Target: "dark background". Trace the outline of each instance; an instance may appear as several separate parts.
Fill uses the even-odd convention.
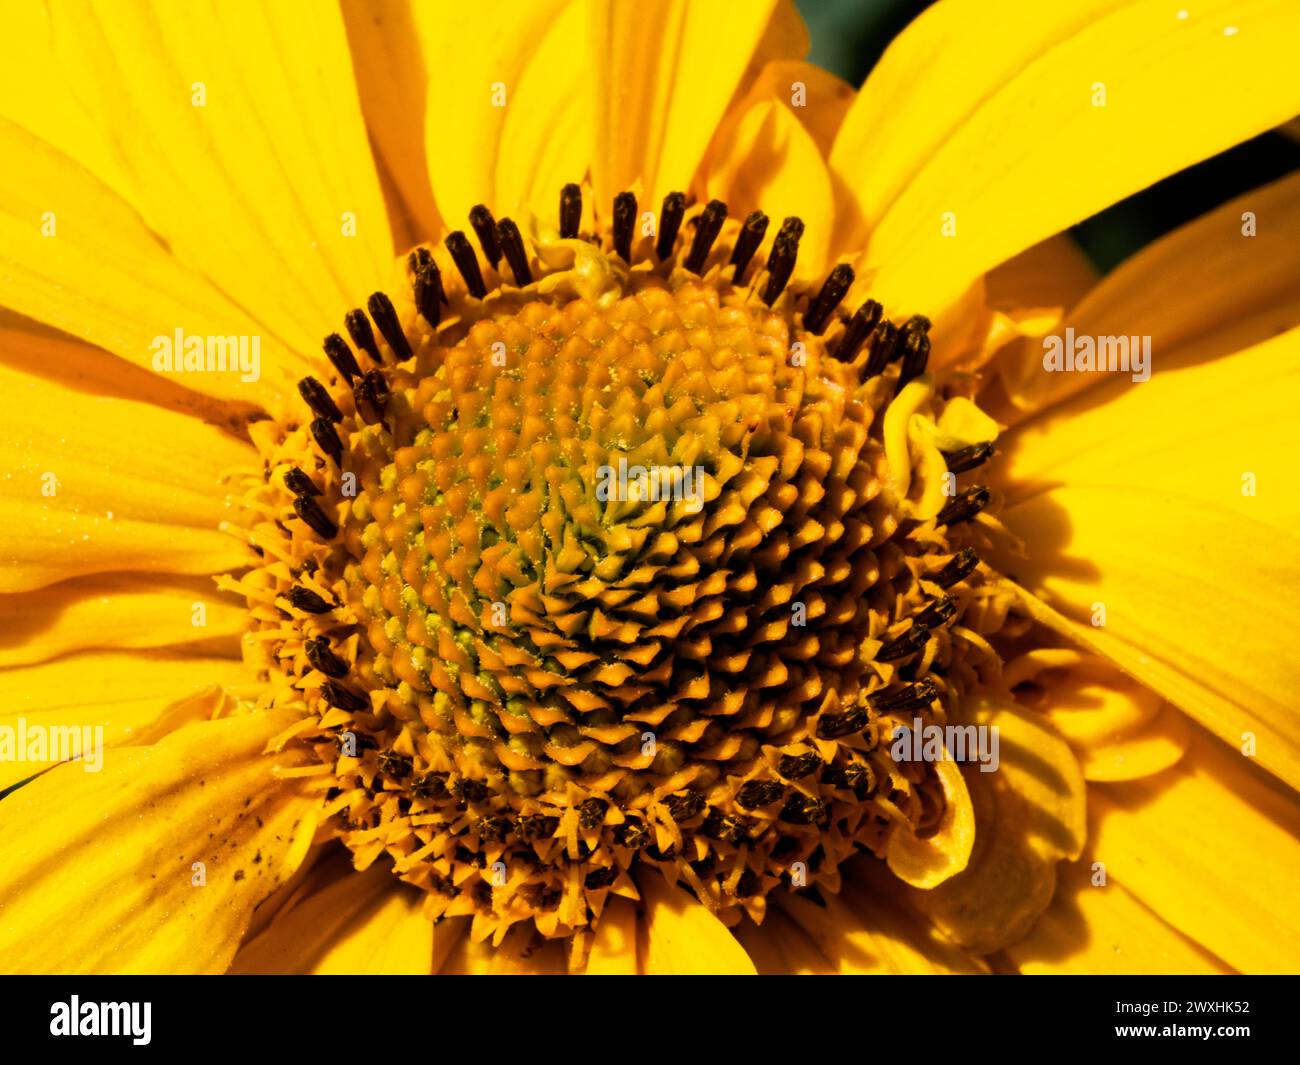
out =
[[[1099,268],[1106,271],[1156,237],[1250,189],[1269,182],[1300,167],[1300,143],[1281,133],[1272,131],[1181,172],[1117,204],[1069,231]],[[812,42],[811,60],[859,87],[888,44],[907,24],[930,5],[931,0],[795,0],[806,22]]]

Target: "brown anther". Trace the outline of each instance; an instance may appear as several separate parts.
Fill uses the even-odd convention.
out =
[[[637,211],[637,201],[635,195],[628,190],[618,194],[614,201],[612,226],[614,251],[631,266],[631,246]]]
[[[734,268],[733,283],[738,284],[743,283],[744,274],[753,256],[761,244],[769,224],[769,218],[761,211],[753,211],[745,220],[737,237],[729,262]]]
[[[318,637],[314,639],[308,639],[304,644],[304,649],[307,659],[313,668],[329,677],[337,679],[346,675],[348,671],[348,665],[332,651],[327,637]]]
[[[671,192],[665,196],[661,208],[656,249],[657,258],[662,262],[670,257],[683,219],[686,204],[685,195],[680,192]]]
[[[368,306],[371,316],[382,335],[399,362],[412,358],[413,352],[397,314],[396,310],[389,297],[384,292],[375,292],[369,297]]]
[[[326,389],[315,377],[307,376],[300,380],[297,387],[301,396],[314,413],[323,418],[336,423],[342,420],[343,415]]]
[[[497,225],[491,212],[484,204],[477,204],[469,211],[469,219],[486,259],[494,269],[498,268],[502,255],[502,250],[499,243]]]
[[[367,699],[353,692],[349,689],[331,680],[324,683],[321,687],[321,693],[328,705],[352,713],[362,712],[370,709],[370,704]]]
[[[336,465],[341,465],[343,450],[341,441],[332,423],[326,418],[319,417],[310,422],[310,430],[320,449],[334,461]]]
[[[522,236],[515,222],[508,218],[503,218],[498,224],[498,239],[501,248],[514,276],[517,286],[522,287],[532,283],[532,279],[527,253]]]
[[[978,467],[988,460],[992,456],[995,446],[993,442],[982,442],[951,452],[944,453],[945,464],[948,470],[953,473],[962,473]]]
[[[969,521],[984,509],[992,499],[988,489],[982,486],[975,486],[956,495],[942,508],[935,520],[938,526],[949,526]]]
[[[697,275],[702,275],[704,265],[727,217],[727,206],[722,201],[714,199],[707,204],[696,220],[696,228],[690,251],[685,261],[685,269]]]
[[[328,602],[319,595],[311,590],[295,584],[289,590],[286,597],[294,608],[307,613],[318,615],[328,613],[334,609],[334,605]]]
[[[350,383],[354,378],[360,375],[361,371],[352,351],[342,337],[333,332],[324,339],[323,346],[326,356],[341,376]]]
[[[874,300],[868,299],[859,307],[850,320],[833,353],[837,360],[847,363],[854,361],[862,344],[870,337],[880,320],[882,312],[882,305]]]
[[[827,277],[819,292],[803,315],[803,329],[815,335],[821,335],[829,321],[831,315],[847,293],[855,278],[854,271],[850,265],[842,263],[835,266]]]
[[[938,697],[938,689],[932,680],[927,678],[891,692],[875,691],[867,699],[874,710],[883,713],[902,712],[926,708]]]
[[[460,231],[454,231],[447,236],[445,245],[465,283],[470,295],[478,299],[483,299],[487,291],[476,256],[464,233]]]
[[[941,588],[947,589],[963,580],[977,568],[979,560],[973,549],[965,548],[956,554],[930,578],[933,582]]]
[[[915,624],[912,627],[894,639],[884,644],[876,654],[876,660],[882,662],[891,662],[919,652],[923,649],[930,636],[927,626]]]
[[[561,239],[573,239],[578,236],[582,211],[582,194],[580,186],[574,183],[569,183],[562,188],[560,196],[559,223],[559,230]]]
[[[862,377],[864,381],[882,373],[890,361],[894,358],[897,351],[900,334],[898,327],[888,320],[883,320],[877,326],[872,337],[870,354],[863,369]]]
[[[926,608],[916,615],[914,624],[933,629],[945,625],[955,617],[957,609],[955,600],[950,596],[946,595],[932,601]]]
[[[290,467],[282,477],[286,488],[295,495],[319,496],[322,492],[311,479],[300,469],[296,467]]]
[[[781,294],[789,280],[796,264],[799,244],[804,230],[804,223],[798,217],[792,216],[785,219],[775,239],[767,264],[768,279],[762,295],[763,302],[770,307]]]
[[[352,309],[345,316],[345,326],[355,346],[359,349],[365,351],[375,365],[381,364],[382,360],[370,322],[363,310],[359,309]]]
[[[309,495],[297,495],[294,500],[294,509],[298,516],[319,536],[325,540],[331,540],[337,535],[338,531],[337,525],[327,516],[313,497]]]

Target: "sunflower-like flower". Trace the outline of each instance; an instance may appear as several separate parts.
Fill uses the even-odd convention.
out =
[[[0,965],[13,971],[690,972],[1275,971],[1300,962],[1300,932],[1286,891],[1300,871],[1296,499],[1287,482],[1297,389],[1300,179],[1281,179],[1172,233],[1099,281],[1060,231],[1156,180],[1293,117],[1300,84],[1288,77],[1300,16],[1288,3],[939,3],[907,27],[859,92],[803,61],[808,41],[790,4],[547,1],[502,5],[223,0],[209,7],[117,2],[7,7],[8,61],[1,72],[0,369],[6,401],[0,807]],[[1049,372],[1043,353],[1082,338],[1125,341],[1137,373]]]

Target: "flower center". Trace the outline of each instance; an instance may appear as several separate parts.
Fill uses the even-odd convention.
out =
[[[858,849],[882,855],[893,833],[933,830],[945,802],[931,765],[893,760],[888,743],[895,726],[944,721],[944,706],[968,687],[979,646],[951,636],[981,580],[961,528],[989,499],[983,488],[936,498],[936,471],[907,457],[918,416],[946,477],[980,465],[992,448],[968,445],[919,411],[944,408],[925,375],[929,322],[917,317],[898,328],[869,300],[850,315],[838,309],[854,278],[843,264],[815,291],[790,284],[803,223],[786,219],[761,270],[751,269],[768,224],[759,212],[737,225],[717,200],[688,214],[683,196],[667,197],[653,234],[638,234],[632,194],[616,199],[608,233],[580,235],[581,192],[565,187],[559,233],[534,233],[531,254],[517,225],[477,207],[470,215],[483,260],[462,232],[410,255],[410,299],[375,295],[324,343],[334,373],[299,385],[312,416],[304,423],[259,422],[252,430],[267,459],[267,481],[248,495],[250,537],[264,564],[239,582],[251,606],[250,654],[271,680],[271,700],[303,708],[302,733],[334,778],[329,811],[360,866],[387,855],[399,877],[428,891],[429,916],[468,914],[497,937],[524,920],[548,937],[590,929],[611,892],[634,897],[637,865],[657,865],[727,920],[762,916],[766,894],[779,884],[812,885]]]

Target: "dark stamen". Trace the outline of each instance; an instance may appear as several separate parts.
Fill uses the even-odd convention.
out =
[[[868,298],[858,309],[850,320],[834,352],[834,356],[837,360],[848,363],[853,361],[860,347],[872,334],[880,320],[882,309],[881,303]]]
[[[983,442],[944,454],[947,469],[951,472],[956,473],[965,472],[976,468],[984,463],[992,454],[994,450],[994,442]]]
[[[798,217],[792,216],[785,219],[775,239],[767,264],[768,280],[762,295],[763,302],[770,307],[785,288],[796,264],[798,252],[798,246],[804,230],[804,223]]]
[[[435,263],[430,260],[428,264],[416,268],[413,287],[414,301],[418,312],[428,323],[431,327],[436,328],[440,322],[441,303],[445,301],[440,272]]]
[[[327,637],[319,637],[305,641],[304,647],[306,655],[313,668],[330,677],[337,678],[344,676],[348,671],[348,665],[331,650]]]
[[[934,682],[927,678],[890,693],[874,692],[868,698],[872,707],[882,713],[902,712],[926,708],[938,697],[938,689]]]
[[[963,580],[973,572],[978,565],[979,559],[972,548],[964,548],[950,559],[945,565],[930,578],[939,587],[946,589]]]
[[[306,588],[296,585],[289,589],[287,597],[293,607],[299,610],[316,615],[324,614],[333,610],[334,606],[325,600],[318,594]]]
[[[333,539],[338,533],[337,525],[326,515],[313,496],[309,495],[296,495],[294,502],[294,508],[299,517],[323,539],[328,540]]]
[[[815,335],[821,335],[829,320],[830,316],[842,300],[854,281],[854,271],[850,265],[842,263],[833,268],[816,297],[803,316],[803,328]]]
[[[286,487],[295,495],[319,496],[322,492],[309,477],[300,469],[292,466],[284,475],[283,479]]]
[[[463,232],[455,231],[448,235],[445,242],[447,248],[471,295],[479,299],[484,298],[487,290],[474,252]]]
[[[377,424],[382,423],[389,391],[387,384],[380,372],[375,369],[367,373],[354,389],[354,394],[359,412],[368,424]]]
[[[629,191],[623,191],[616,196],[613,208],[613,238],[615,251],[630,265],[631,261],[631,245],[637,210],[637,201],[635,195]]]
[[[580,186],[573,183],[568,183],[561,190],[559,215],[560,227],[560,235],[562,239],[572,239],[578,236],[582,210],[582,195]]]
[[[903,327],[904,331],[909,332],[913,331],[928,334],[932,324],[930,319],[923,315],[913,315],[905,322]]]
[[[708,203],[696,220],[696,228],[691,249],[685,263],[685,269],[698,275],[702,274],[704,264],[727,216],[727,208],[724,202],[715,199]]]
[[[927,628],[918,624],[884,645],[877,653],[876,660],[883,662],[894,661],[918,652],[922,650],[929,638],[929,632]]]
[[[498,225],[498,240],[515,278],[517,286],[522,287],[532,283],[532,277],[528,262],[528,257],[522,236],[515,222],[508,218],[503,218]]]
[[[370,709],[370,704],[368,700],[333,681],[326,681],[321,688],[321,694],[329,705],[348,712],[357,713]]]
[[[478,204],[469,211],[469,219],[479,241],[485,257],[495,270],[498,266],[502,253],[498,240],[496,222],[490,210],[484,204]]]
[[[323,347],[328,359],[342,377],[350,383],[354,377],[360,376],[361,371],[353,353],[341,336],[335,332],[325,338]]]
[[[389,297],[384,292],[375,292],[369,297],[368,304],[370,315],[399,362],[412,358],[413,353],[395,309]]]
[[[744,221],[731,255],[730,264],[734,266],[733,283],[741,284],[748,265],[763,240],[769,224],[769,218],[761,211],[753,211]]]
[[[982,486],[976,486],[954,496],[942,509],[936,517],[936,525],[954,525],[970,520],[987,506],[991,498],[988,489]]]
[[[673,248],[684,214],[686,203],[684,194],[680,192],[671,192],[664,199],[661,209],[656,254],[661,263],[672,254]]]
[[[896,396],[910,382],[924,373],[930,351],[930,340],[926,333],[904,326],[903,360],[895,392]]]
[[[865,709],[858,707],[843,713],[824,713],[818,718],[817,737],[825,739],[834,739],[841,738],[862,730],[869,722],[869,717]]]
[[[773,804],[783,798],[785,791],[785,787],[780,781],[771,781],[751,780],[743,784],[736,795],[736,801],[740,806],[751,809],[756,809]]]
[[[335,464],[341,466],[341,462],[343,450],[341,441],[332,423],[326,419],[318,417],[311,422],[310,427],[313,436],[323,452],[334,460]]]
[[[408,259],[413,273],[418,274],[431,268],[438,275],[439,285],[438,295],[442,306],[449,306],[449,300],[441,286],[440,271],[430,251],[426,248],[421,247],[414,250]]]
[[[309,407],[319,416],[333,422],[341,422],[342,414],[330,395],[321,383],[313,377],[307,375],[298,384],[298,389],[302,397]]]
[[[820,769],[822,765],[820,758],[816,753],[811,752],[798,755],[783,754],[778,765],[778,773],[783,777],[789,780],[801,779]]]
[[[899,330],[890,320],[884,320],[877,326],[872,339],[871,353],[863,370],[864,381],[880,374],[892,359],[898,346]]]
[[[928,628],[936,628],[945,625],[955,617],[957,608],[955,600],[951,597],[946,595],[941,598],[934,600],[914,618],[914,624]]]
[[[805,825],[818,824],[826,818],[827,807],[824,801],[799,793],[790,797],[778,815],[778,820],[789,823]]]
[[[351,338],[356,347],[366,352],[375,364],[380,364],[382,361],[370,322],[363,310],[354,308],[345,315],[345,324]]]

